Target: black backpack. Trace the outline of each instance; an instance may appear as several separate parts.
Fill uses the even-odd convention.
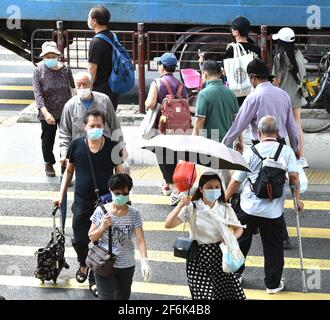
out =
[[[262,162],[262,166],[260,170],[257,178],[254,183],[249,179],[253,190],[258,198],[264,199],[268,199],[271,201],[282,196],[286,177],[286,169],[283,168],[283,164],[278,162],[277,161],[281,152],[283,148],[283,144],[280,144],[273,159],[269,157],[263,158],[254,146],[250,149],[260,158]]]

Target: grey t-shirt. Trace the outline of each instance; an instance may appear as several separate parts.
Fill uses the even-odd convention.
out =
[[[121,217],[115,215],[110,211],[109,211],[112,221],[112,234],[113,238],[112,249],[113,252],[117,257],[114,267],[119,268],[127,268],[131,267],[135,265],[135,257],[134,244],[132,239],[133,235],[134,229],[138,228],[142,226],[142,219],[140,214],[138,210],[130,206],[129,207],[128,212],[125,216]],[[90,219],[98,228],[101,224],[104,213],[102,209],[98,207],[93,214]],[[103,248],[108,249],[108,231],[106,231],[98,242],[99,246]],[[110,208],[106,204],[106,209]]]
[[[283,69],[280,64],[280,59],[279,54],[275,56],[273,66],[273,74],[276,78],[281,80],[280,88],[287,92],[291,98],[291,102],[293,107],[300,107],[308,103],[302,95],[298,85],[290,72],[288,67],[285,65]],[[304,59],[303,55],[300,50],[297,50],[295,55],[299,70],[298,77],[301,82],[306,75],[306,68]]]

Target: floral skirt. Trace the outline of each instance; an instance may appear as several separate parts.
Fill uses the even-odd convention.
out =
[[[188,283],[193,300],[246,300],[244,292],[239,281],[235,276],[234,273],[225,273],[222,269],[222,253],[219,244],[207,244],[198,246],[198,257],[193,260],[187,260],[186,268]]]

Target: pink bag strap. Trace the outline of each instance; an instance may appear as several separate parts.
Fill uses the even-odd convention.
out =
[[[161,83],[163,83],[166,89],[168,94],[172,96],[174,96],[174,94],[167,80],[165,79],[160,79]]]
[[[183,85],[180,81],[176,96],[180,99],[182,98]]]

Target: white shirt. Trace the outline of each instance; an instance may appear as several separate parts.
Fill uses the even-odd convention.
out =
[[[259,157],[254,154],[250,147],[244,152],[243,156],[250,167],[251,173],[236,171],[231,178],[242,183],[244,182],[240,205],[243,211],[250,215],[273,219],[278,218],[283,214],[285,195],[285,185],[283,185],[283,192],[282,197],[271,200],[258,198],[252,190],[250,182],[247,178],[250,178],[253,183],[255,182],[258,176],[262,163]],[[298,169],[295,155],[292,149],[288,146],[284,145],[278,160],[286,165],[288,173],[298,172]],[[264,141],[255,146],[257,150],[262,157],[274,157],[279,145],[279,143],[275,141]]]
[[[188,222],[190,230],[190,237],[196,239],[199,244],[207,244],[216,243],[221,240],[221,228],[217,222],[213,215],[220,215],[224,219],[228,220],[236,224],[240,224],[234,211],[229,205],[224,206],[224,204],[216,202],[212,209],[201,200],[201,199],[194,202],[197,208],[194,211],[193,203],[191,203],[186,207],[181,210],[178,217],[182,222]]]

